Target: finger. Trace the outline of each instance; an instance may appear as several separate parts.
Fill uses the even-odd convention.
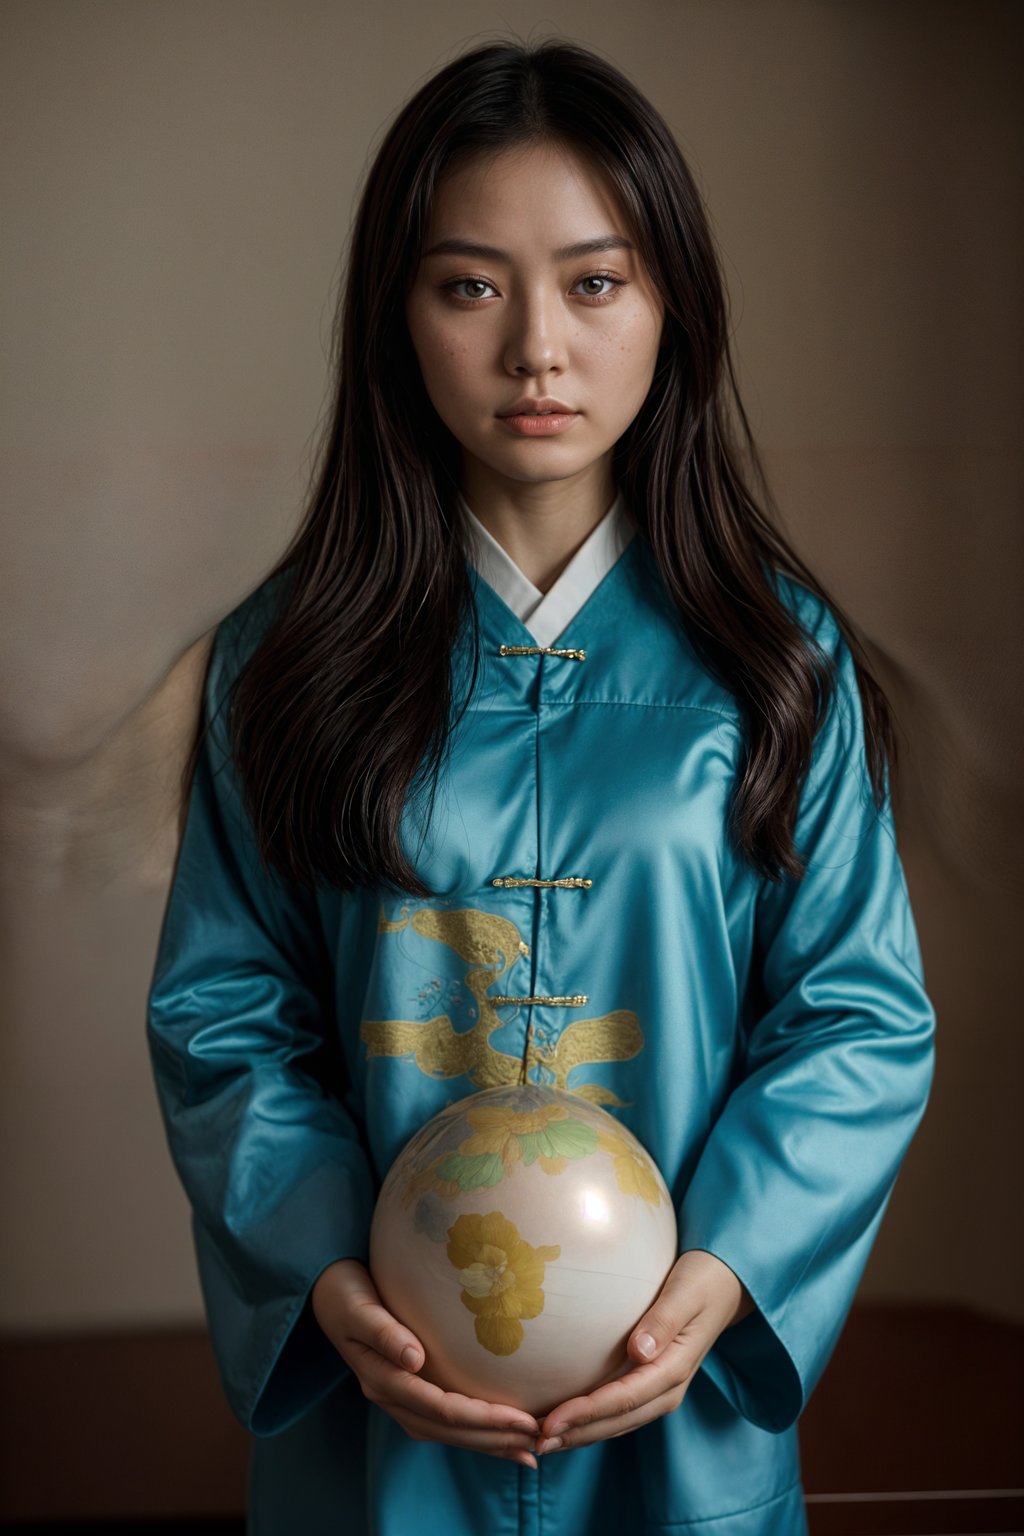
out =
[[[541,1437],[565,1436],[566,1431],[602,1420],[631,1414],[680,1384],[688,1384],[702,1362],[707,1348],[684,1334],[679,1340],[673,1340],[654,1363],[634,1368],[588,1395],[569,1400],[546,1415],[541,1425]]]
[[[413,1372],[421,1369],[426,1354],[419,1339],[384,1307],[367,1271],[354,1265],[343,1281],[351,1310],[348,1325],[348,1337],[370,1348],[402,1369]]]
[[[697,1324],[705,1305],[686,1281],[674,1279],[672,1273],[654,1304],[637,1323],[627,1342],[627,1354],[636,1361],[649,1363],[658,1359],[671,1341],[675,1340]]]
[[[685,1394],[688,1383],[677,1383],[673,1387],[630,1412],[595,1420],[579,1427],[574,1427],[561,1436],[539,1441],[536,1448],[538,1455],[574,1448],[623,1435],[678,1408]]]
[[[396,1419],[415,1438],[441,1442],[498,1456],[513,1459],[524,1455],[532,1459],[535,1447],[535,1436],[524,1431],[511,1432],[500,1430],[469,1428],[447,1428],[434,1419],[415,1413],[403,1411]]]
[[[576,1397],[551,1410],[544,1418],[540,1427],[541,1434],[548,1437],[562,1433],[567,1427],[580,1426],[601,1419],[628,1413],[659,1396],[685,1375],[685,1356],[681,1347],[673,1345],[654,1364],[635,1366],[623,1375],[596,1389],[593,1393]]]
[[[353,1350],[355,1371],[365,1386],[370,1386],[373,1400],[390,1411],[394,1407],[421,1415],[432,1422],[450,1429],[505,1430],[525,1434],[533,1439],[539,1432],[539,1425],[534,1417],[511,1405],[494,1404],[455,1392],[448,1392],[393,1363],[370,1348],[356,1343]]]

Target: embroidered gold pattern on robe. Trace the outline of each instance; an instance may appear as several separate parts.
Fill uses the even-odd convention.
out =
[[[418,934],[447,946],[466,962],[465,985],[477,1004],[478,1020],[469,1030],[456,1031],[446,1012],[422,1022],[411,1020],[362,1020],[360,1033],[369,1057],[412,1056],[420,1070],[432,1077],[468,1076],[478,1089],[525,1081],[531,1068],[539,1067],[555,1086],[568,1090],[568,1073],[580,1066],[633,1059],[643,1047],[644,1037],[635,1013],[620,1009],[594,1019],[573,1020],[550,1045],[539,1042],[530,1029],[523,1059],[492,1046],[490,1036],[504,1025],[487,990],[502,978],[517,959],[530,953],[515,924],[503,916],[470,908],[454,909],[418,908],[410,914],[405,907],[397,920],[388,920],[381,907],[377,932],[394,933],[410,927]],[[571,1090],[594,1103],[620,1105],[624,1102],[601,1084],[583,1084]]]

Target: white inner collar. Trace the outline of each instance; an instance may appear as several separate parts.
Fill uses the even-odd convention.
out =
[[[469,537],[469,554],[474,567],[528,628],[539,646],[549,646],[560,635],[607,573],[613,567],[636,532],[619,491],[605,515],[583,542],[546,594],[540,591],[475,515],[460,492],[457,497],[466,520]]]

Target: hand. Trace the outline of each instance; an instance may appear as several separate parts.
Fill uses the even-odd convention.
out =
[[[334,1261],[323,1270],[312,1288],[311,1299],[316,1321],[357,1377],[364,1395],[394,1418],[414,1440],[436,1440],[537,1467],[532,1446],[540,1431],[536,1419],[515,1407],[495,1404],[446,1391],[416,1376],[426,1357],[421,1342],[384,1307],[367,1268],[355,1259]]]
[[[628,1355],[639,1364],[619,1378],[596,1389],[592,1394],[571,1399],[544,1416],[536,1449],[538,1454],[579,1446],[624,1434],[679,1407],[693,1377],[720,1333],[754,1309],[753,1300],[735,1273],[718,1258],[704,1250],[690,1250],[679,1256],[657,1298],[633,1329],[627,1344]]]

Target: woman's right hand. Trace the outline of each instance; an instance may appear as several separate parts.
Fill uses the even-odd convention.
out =
[[[316,1280],[311,1295],[314,1315],[324,1333],[356,1375],[365,1396],[395,1419],[413,1439],[440,1441],[536,1467],[533,1447],[540,1430],[536,1419],[521,1410],[449,1392],[416,1376],[426,1357],[421,1342],[384,1307],[366,1266],[352,1258],[329,1263]]]

